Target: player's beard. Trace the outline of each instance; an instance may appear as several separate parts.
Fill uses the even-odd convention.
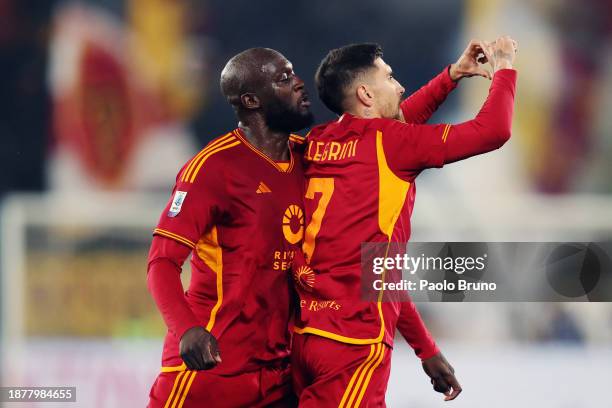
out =
[[[272,130],[287,132],[293,132],[301,130],[312,125],[314,121],[314,114],[309,110],[303,113],[296,109],[289,107],[278,100],[276,100],[268,104],[264,112],[267,125]]]

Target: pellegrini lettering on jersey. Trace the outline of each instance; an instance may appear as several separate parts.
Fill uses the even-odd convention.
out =
[[[342,143],[333,141],[329,142],[313,141],[309,141],[308,149],[305,158],[311,161],[334,161],[354,157],[356,154],[356,150],[359,139],[353,139]]]

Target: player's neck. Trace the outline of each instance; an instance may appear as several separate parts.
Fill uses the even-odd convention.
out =
[[[357,106],[352,109],[345,111],[353,116],[360,118],[371,119],[376,118],[380,118],[382,117],[378,111],[371,107],[361,106]]]
[[[288,145],[289,134],[285,132],[275,131],[270,129],[266,126],[248,125],[240,122],[239,127],[248,142],[271,159],[275,161],[287,161],[290,159]]]

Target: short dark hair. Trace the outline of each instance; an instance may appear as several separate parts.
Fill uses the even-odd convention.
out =
[[[374,61],[383,55],[381,46],[375,43],[363,43],[359,44],[352,44],[331,50],[321,62],[317,70],[315,77],[315,81],[319,97],[322,101],[330,110],[339,115],[343,113],[345,108],[344,103],[346,89],[352,84],[356,77],[374,66]]]

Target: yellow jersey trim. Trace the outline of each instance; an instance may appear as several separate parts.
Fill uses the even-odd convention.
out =
[[[189,247],[192,249],[195,249],[196,245],[195,243],[188,239],[172,232],[158,228],[156,228],[153,232],[154,236],[155,234],[159,235],[172,239]]]
[[[295,143],[300,144],[304,144],[306,140],[306,138],[298,135],[291,134],[288,139]]]
[[[294,332],[298,334],[312,334],[327,338],[344,343],[359,345],[366,345],[379,343],[383,341],[385,327],[381,301],[380,300],[377,304],[379,312],[379,316],[381,321],[381,329],[378,337],[366,339],[350,337],[342,335],[321,329],[315,328],[310,326],[306,326],[302,328],[294,327]]]
[[[294,166],[294,158],[291,149],[289,149],[290,160],[289,165],[285,170],[280,165],[265,154],[256,148],[241,134],[240,130],[236,129],[238,130],[234,130],[234,134],[250,149],[269,163],[279,171],[285,173],[290,173]]]
[[[376,146],[379,174],[379,209],[378,213],[379,221],[379,229],[391,240],[394,227],[404,205],[408,191],[410,187],[410,183],[398,177],[388,166],[385,155],[382,141],[383,135],[382,131],[377,131],[376,140]]]
[[[213,226],[210,232],[203,236],[197,244],[196,247],[196,253],[204,262],[216,275],[216,281],[217,301],[211,312],[209,320],[206,326],[207,331],[212,332],[216,320],[216,316],[223,302],[223,271],[222,250],[218,242],[218,232],[216,226]]]
[[[378,356],[373,360],[375,360],[374,364],[370,366],[365,375],[365,380],[358,394],[357,400],[354,407],[359,407],[363,398],[372,376],[374,372],[383,361],[386,349],[385,350],[385,345],[381,343],[380,345]]]
[[[443,143],[447,142],[446,141],[451,128],[451,125],[449,124],[447,124],[444,129],[443,133],[442,138]]]
[[[182,373],[178,374],[174,382],[173,387],[164,406],[164,408],[170,408],[172,400],[174,399],[176,391],[177,391],[177,387],[181,381],[185,374],[183,371]]]
[[[345,408],[345,403],[347,399],[352,393],[354,387],[353,386],[357,378],[362,371],[365,366],[372,360],[375,354],[376,346],[372,344],[370,347],[370,351],[368,356],[358,367],[355,371],[350,380],[346,388],[342,398],[338,406],[340,408]]]
[[[180,393],[177,397],[177,398],[173,407],[176,408],[182,408],[186,399],[188,393],[194,380],[197,373],[197,371],[189,371],[189,373],[184,377],[188,378],[181,397]]]
[[[182,365],[176,366],[162,366],[161,368],[161,372],[163,373],[178,372],[187,370],[186,364],[184,363],[180,364]]]

